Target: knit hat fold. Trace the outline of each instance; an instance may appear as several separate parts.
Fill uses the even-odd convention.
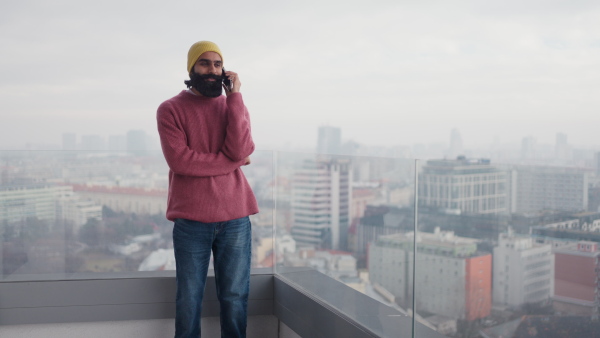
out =
[[[222,61],[224,62],[223,56],[219,48],[215,43],[208,41],[200,41],[193,44],[190,48],[188,52],[188,56],[187,69],[188,73],[190,73],[194,65],[200,56],[204,53],[209,51],[214,52],[220,55]]]

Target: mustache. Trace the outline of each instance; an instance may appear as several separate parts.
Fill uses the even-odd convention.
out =
[[[223,76],[212,74],[207,74],[199,75],[201,74],[196,74],[196,76],[198,79],[203,80],[213,79],[219,82],[220,82],[223,80]]]

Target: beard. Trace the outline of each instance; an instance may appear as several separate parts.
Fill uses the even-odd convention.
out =
[[[201,95],[212,98],[220,96],[222,93],[222,87],[223,77],[218,75],[210,74],[206,74],[202,75],[195,72],[191,72],[190,75],[190,80],[183,81],[187,87],[196,89]],[[209,81],[209,79],[213,79],[216,81]]]

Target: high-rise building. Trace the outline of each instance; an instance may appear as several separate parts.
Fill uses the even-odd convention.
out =
[[[325,126],[321,126],[318,130],[318,134],[317,153],[326,154],[341,154],[341,129],[337,127]]]
[[[334,159],[324,158],[315,161],[311,160],[305,161],[300,168],[294,175],[292,186],[292,235],[298,246],[311,246],[317,248],[346,249],[350,214],[351,181],[352,171],[350,161],[343,159]]]
[[[498,240],[498,246],[494,248],[493,259],[493,304],[516,307],[528,303],[536,303],[547,300],[553,295],[554,283],[554,258],[551,244],[535,244],[533,238],[515,235],[510,227],[507,233],[500,234]]]
[[[505,172],[491,165],[488,159],[467,159],[462,156],[454,160],[431,160],[424,166],[419,178],[419,205],[437,207],[443,209],[452,209],[473,214],[499,214],[507,212],[507,204],[506,185],[507,181]]]
[[[587,210],[588,204],[588,172],[582,169],[561,167],[533,166],[516,166],[508,171],[510,211],[512,213],[527,213],[545,210],[581,211]]]
[[[454,128],[451,132],[450,139],[450,147],[449,152],[448,154],[449,158],[455,158],[460,155],[464,155],[463,151],[463,143],[461,135],[458,129]]]
[[[416,268],[416,275],[414,292],[417,313],[424,312],[440,315],[455,319],[473,320],[489,316],[492,303],[492,254],[477,252],[477,239],[456,236],[450,231],[441,231],[437,227],[433,233],[418,232],[417,237],[418,264]],[[380,285],[393,294],[400,305],[410,307],[413,295],[413,251],[414,231],[379,237],[369,248],[369,271],[371,283]]]
[[[555,249],[555,279],[554,306],[556,310],[566,314],[585,315],[593,315],[598,316],[598,309],[600,305],[600,253],[597,242],[581,241],[576,244],[566,247]]]
[[[564,161],[570,159],[571,151],[567,141],[567,135],[563,133],[557,133],[556,135],[555,152],[555,159]]]
[[[40,220],[54,222],[57,215],[57,207],[56,203],[57,197],[65,192],[71,189],[67,186],[60,186],[41,184],[31,184],[29,185],[15,185],[4,186],[0,187],[0,222],[4,222],[8,224],[21,222],[26,219],[33,218]]]
[[[521,159],[526,160],[530,160],[536,158],[536,155],[537,141],[534,137],[530,136],[529,136],[522,139],[521,148]]]

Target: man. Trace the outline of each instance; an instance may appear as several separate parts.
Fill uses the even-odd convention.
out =
[[[240,91],[241,83],[238,74],[223,69],[223,55],[217,45],[208,41],[201,41],[192,45],[188,53],[187,68],[190,79],[184,83],[189,87],[160,105],[157,112],[157,122],[163,153],[169,166],[169,190],[166,217],[174,222],[173,241],[175,254],[177,287],[176,304],[175,337],[198,337],[200,333],[200,320],[202,301],[211,253],[213,253],[215,277],[220,308],[221,332],[222,337],[245,337],[251,254],[251,226],[248,216],[259,212],[256,199],[240,167],[250,164],[249,157],[254,150],[254,145],[251,135],[249,114],[243,102]],[[223,79],[228,79],[232,84],[225,89],[226,96],[222,96]]]

